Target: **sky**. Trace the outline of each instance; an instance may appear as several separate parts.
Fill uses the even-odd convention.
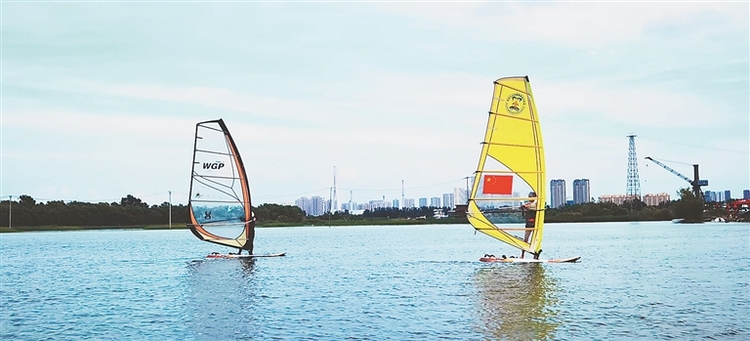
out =
[[[29,195],[38,200],[114,202],[130,193],[150,204],[187,203],[195,123],[222,117],[232,133],[247,168],[253,203],[290,203],[302,196],[329,197],[335,173],[338,202],[400,199],[403,180],[405,198],[434,197],[466,186],[466,178],[476,170],[495,78],[529,75],[542,127],[548,179],[564,179],[571,199],[573,179],[589,178],[592,197],[627,192],[628,135],[635,134],[641,194],[666,192],[673,197],[690,184],[644,158],[648,155],[692,178],[692,164],[699,164],[701,177],[710,183],[704,190],[731,191],[734,198],[750,187],[750,5],[747,1],[725,2],[419,2],[79,1],[2,1],[1,7],[0,197]]]

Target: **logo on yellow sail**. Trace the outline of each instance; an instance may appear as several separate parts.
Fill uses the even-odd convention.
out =
[[[509,113],[513,114],[517,114],[524,110],[526,105],[525,98],[522,94],[518,93],[512,93],[506,100],[506,107]]]

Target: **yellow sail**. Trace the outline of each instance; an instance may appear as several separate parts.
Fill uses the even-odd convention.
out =
[[[536,259],[541,251],[543,233],[544,205],[546,201],[545,181],[545,164],[541,128],[528,77],[509,77],[497,79],[494,83],[494,88],[486,131],[482,144],[482,148],[470,195],[467,215],[470,223],[477,230],[523,251],[533,253]],[[525,215],[525,219],[520,219],[519,224],[508,223],[514,214],[520,216]],[[531,209],[523,211],[524,207]],[[506,223],[500,223],[504,218]]]

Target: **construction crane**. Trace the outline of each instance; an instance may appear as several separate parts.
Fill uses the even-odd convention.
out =
[[[708,186],[708,180],[700,180],[699,175],[699,164],[693,164],[694,174],[694,179],[691,179],[685,176],[664,164],[659,161],[647,156],[644,158],[653,162],[681,178],[691,184],[694,193],[697,198],[703,199],[703,193],[700,186]]]

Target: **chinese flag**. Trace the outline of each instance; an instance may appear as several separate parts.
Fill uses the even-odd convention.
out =
[[[508,195],[512,194],[512,189],[513,175],[485,175],[484,178],[483,189],[482,194],[495,194]]]

